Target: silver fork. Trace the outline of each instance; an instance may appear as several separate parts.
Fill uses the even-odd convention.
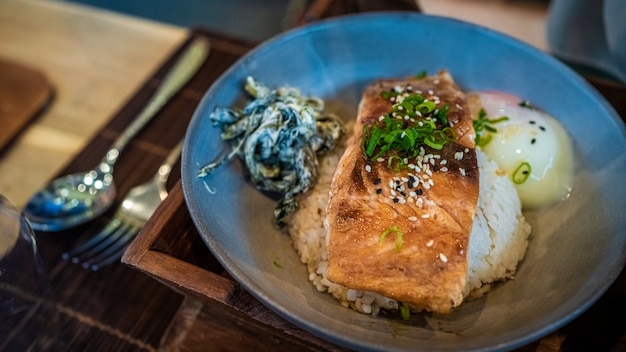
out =
[[[131,189],[110,221],[100,232],[83,244],[69,251],[62,254],[62,258],[76,264],[80,264],[85,268],[95,271],[120,259],[127,246],[154,212],[158,206],[168,195],[166,184],[170,173],[181,152],[182,146],[182,140],[169,154],[152,180]]]

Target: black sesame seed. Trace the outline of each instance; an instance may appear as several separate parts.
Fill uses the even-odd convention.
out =
[[[380,188],[376,190],[376,192],[377,194],[381,194],[382,192],[382,188],[381,190]]]
[[[397,198],[393,198],[393,202],[396,203],[400,202],[399,201],[399,199]]]
[[[416,193],[418,195],[422,195],[423,194],[423,190],[421,188],[417,190]]]
[[[437,172],[438,170],[439,172],[439,166],[438,165],[434,165],[433,167],[433,171]]]
[[[406,197],[406,193],[402,191],[399,193],[404,197]]]
[[[536,143],[536,139],[534,138],[531,139],[531,144],[535,144]]]
[[[375,185],[377,185],[381,183],[381,179],[379,178],[378,178],[374,180],[373,183]]]
[[[543,131],[546,131],[546,128],[543,126],[539,126],[539,129]]]
[[[526,170],[525,170],[521,172],[523,173],[521,174],[527,175],[530,173]]]
[[[536,121],[532,120],[530,121],[529,122],[529,123],[534,125],[535,123],[536,125]]]

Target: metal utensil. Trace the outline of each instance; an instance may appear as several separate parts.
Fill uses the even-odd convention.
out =
[[[120,207],[111,220],[103,229],[88,241],[76,248],[63,254],[62,258],[95,271],[120,259],[127,246],[154,212],[158,206],[168,195],[166,185],[169,175],[181,152],[183,142],[180,142],[170,153],[151,181],[132,188],[122,202]]]
[[[192,42],[166,77],[148,104],[134,122],[117,138],[100,163],[95,169],[87,172],[68,175],[55,179],[47,186],[31,197],[24,210],[24,214],[30,221],[34,230],[47,231],[61,231],[84,223],[100,215],[110,207],[116,197],[116,189],[113,178],[113,168],[121,153],[130,140],[145,126],[168,100],[183,87],[197,71],[208,55],[210,48],[209,41],[201,37]]]

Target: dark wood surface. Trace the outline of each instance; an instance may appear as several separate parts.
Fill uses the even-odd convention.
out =
[[[24,279],[0,275],[0,295],[22,302],[23,311],[12,317],[0,317],[0,350],[13,351],[119,351],[156,350],[164,333],[183,301],[182,295],[157,281],[120,263],[114,264],[95,273],[61,259],[61,254],[88,239],[104,226],[130,188],[150,179],[171,148],[184,136],[187,125],[198,103],[212,81],[247,50],[252,46],[214,35],[211,39],[213,47],[210,57],[190,83],[170,101],[127,147],[116,165],[114,175],[118,189],[116,204],[108,213],[90,223],[71,230],[55,233],[38,233],[37,238],[48,281],[47,287],[31,288]],[[78,154],[59,174],[62,175],[90,169],[101,159],[114,140],[143,108],[180,52],[181,47],[151,76],[128,102],[115,114],[107,125],[95,135],[87,147]],[[172,174],[170,187],[179,178],[180,170],[176,167]],[[195,31],[191,37],[206,34]]]

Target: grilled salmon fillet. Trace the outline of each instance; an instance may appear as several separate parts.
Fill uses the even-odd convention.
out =
[[[372,291],[407,304],[413,309],[446,314],[463,301],[468,267],[467,252],[479,191],[479,173],[474,146],[474,132],[469,108],[464,95],[447,72],[443,71],[435,75],[421,78],[379,80],[367,87],[363,93],[353,134],[333,176],[326,218],[328,260],[327,277],[332,281],[352,289]],[[454,131],[455,139],[446,143],[441,150],[420,144],[414,156],[403,160],[402,168],[397,166],[398,158],[391,150],[371,160],[365,154],[363,144],[364,125],[371,126],[380,125],[400,96],[419,93],[439,109],[448,106],[447,123]],[[420,117],[412,118],[405,117],[404,128],[420,122]],[[383,92],[393,92],[399,96],[393,98],[385,97]]]

